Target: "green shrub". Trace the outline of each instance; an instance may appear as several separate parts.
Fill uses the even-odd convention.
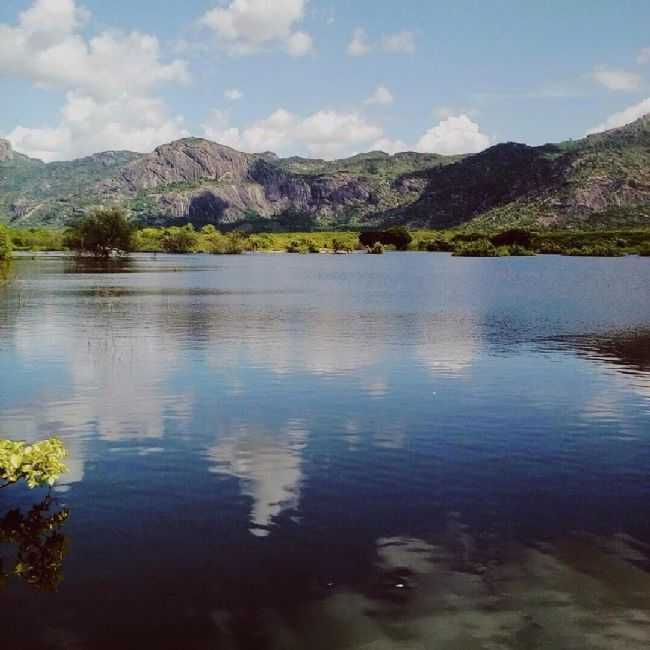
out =
[[[118,208],[102,209],[95,210],[74,226],[68,229],[65,234],[65,243],[67,247],[82,253],[88,253],[98,257],[109,258],[113,253],[121,254],[128,253],[133,249],[134,243],[133,229],[128,222],[124,211]]]
[[[12,241],[8,229],[4,225],[0,225],[0,260],[8,259],[11,255],[12,247]]]
[[[526,230],[518,228],[514,228],[496,234],[489,238],[490,240],[496,247],[505,246],[511,247],[518,246],[524,249],[530,249],[533,238],[533,234]]]
[[[573,256],[598,257],[619,257],[624,256],[624,252],[623,252],[612,244],[603,243],[590,246],[586,246],[574,248],[569,248],[563,251],[562,255]]]
[[[439,238],[420,240],[418,243],[418,250],[432,252],[447,252],[453,250],[453,245],[447,240],[441,237],[437,237]]]
[[[375,242],[375,243],[372,247],[368,248],[368,253],[371,254],[383,254],[384,252],[384,246],[379,242]]]
[[[293,240],[287,245],[286,250],[289,253],[297,253],[301,254],[310,253],[315,254],[320,253],[320,248],[312,239],[306,238],[302,238],[297,240]]]
[[[188,224],[182,227],[169,227],[164,230],[161,239],[161,247],[163,251],[168,253],[183,254],[194,252],[196,246],[198,242],[198,236],[192,224]]]
[[[30,444],[5,440],[0,440],[0,479],[4,482],[1,488],[24,479],[30,488],[47,485],[52,486],[62,473],[67,471],[63,461],[67,454],[63,444],[57,437],[40,442]]]
[[[507,247],[507,254],[510,256],[532,256],[536,254],[528,248],[518,244],[514,244]]]
[[[487,239],[481,239],[473,241],[469,241],[457,244],[454,249],[453,255],[459,257],[497,257],[501,255],[500,251]]]
[[[359,236],[359,242],[364,247],[370,247],[379,242],[384,245],[393,246],[398,250],[406,250],[412,241],[412,236],[405,227],[398,226],[381,231],[368,231],[362,232]]]

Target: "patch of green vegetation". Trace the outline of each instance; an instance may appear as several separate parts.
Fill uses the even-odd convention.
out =
[[[67,230],[64,237],[66,247],[83,254],[88,254],[99,257],[107,258],[114,254],[124,254],[133,250],[133,227],[127,220],[125,212],[118,208],[102,209],[98,208],[82,219],[74,226]]]
[[[13,245],[9,230],[4,226],[0,224],[0,260],[4,260],[8,259],[11,255]]]
[[[67,454],[65,447],[59,439],[52,438],[44,441],[31,444],[16,441],[0,440],[0,480],[3,482],[0,487],[5,487],[19,481],[24,480],[31,489],[40,486],[52,486],[56,481],[66,470],[64,460]]]

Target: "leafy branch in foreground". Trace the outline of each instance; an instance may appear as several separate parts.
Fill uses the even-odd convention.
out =
[[[63,442],[56,438],[52,438],[47,440],[31,444],[6,440],[0,440],[0,488],[6,487],[21,480],[25,480],[30,488],[41,486],[52,486],[60,476],[67,470],[63,461],[67,455]]]

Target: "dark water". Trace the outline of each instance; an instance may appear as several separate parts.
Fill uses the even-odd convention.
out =
[[[0,517],[16,508],[22,516],[47,499],[22,540],[35,570],[0,582],[0,620],[3,645],[16,649],[399,648],[647,648],[650,644],[650,507],[650,260],[563,258],[456,259],[443,254],[394,254],[379,256],[138,256],[123,266],[106,269],[60,259],[16,260],[10,282],[0,289],[0,433],[9,438],[35,440],[57,433],[70,449],[69,473],[51,495],[18,487],[0,490]],[[6,573],[17,546],[15,542],[0,546]],[[34,524],[59,511],[62,521]]]

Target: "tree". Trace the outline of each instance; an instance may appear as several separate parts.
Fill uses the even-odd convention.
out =
[[[11,255],[12,247],[12,242],[10,234],[8,230],[4,225],[0,225],[0,260],[8,259]]]
[[[96,209],[77,224],[66,231],[65,242],[68,247],[81,253],[88,253],[98,257],[108,258],[113,254],[124,254],[130,252],[133,248],[133,228],[129,223],[123,210],[114,207]]]

